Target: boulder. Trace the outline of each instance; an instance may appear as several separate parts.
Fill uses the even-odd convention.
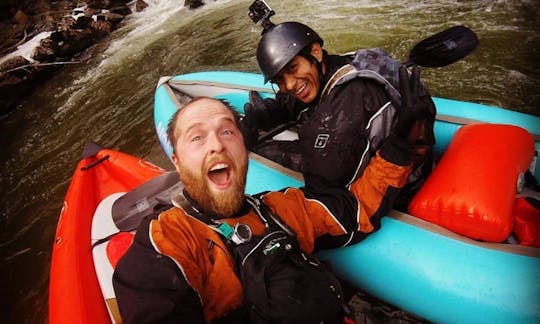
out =
[[[23,12],[22,10],[18,10],[14,16],[14,20],[19,24],[25,25],[29,23],[30,21],[30,17]]]
[[[110,12],[104,14],[104,21],[108,21],[109,22],[114,26],[118,25],[125,17],[124,15],[123,15]]]
[[[141,0],[137,0],[135,6],[135,8],[136,12],[140,12],[147,8],[148,6],[148,5],[145,1]]]
[[[131,14],[131,11],[128,6],[124,4],[125,5],[117,5],[113,7],[110,8],[110,13],[119,14],[125,16]]]
[[[185,7],[189,7],[190,9],[194,9],[200,7],[204,5],[204,2],[201,0],[185,0],[184,5]]]
[[[35,53],[33,57],[36,61],[41,62],[54,62],[56,58],[59,51],[58,48],[58,44],[50,38],[46,38],[41,41],[39,46],[35,48]]]
[[[112,1],[108,0],[89,0],[88,2],[87,0],[87,5],[89,8],[102,9],[102,8],[106,9],[110,8],[111,4]]]
[[[108,34],[112,31],[113,25],[110,21],[106,20],[99,20],[97,21],[92,21],[91,27],[95,32],[97,37],[102,37]]]
[[[1,63],[0,64],[0,75],[3,75],[9,71],[18,67],[22,67],[31,63],[26,59],[21,56],[15,56],[8,59]]]
[[[73,29],[82,29],[89,28],[91,23],[93,22],[93,20],[91,16],[79,16],[76,21],[71,27]]]

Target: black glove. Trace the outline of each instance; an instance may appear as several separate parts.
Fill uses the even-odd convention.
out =
[[[258,129],[263,128],[268,121],[269,117],[269,112],[266,107],[265,102],[262,98],[258,93],[254,91],[249,91],[249,103],[244,104],[244,115],[248,123],[253,127]]]
[[[413,66],[410,78],[406,67],[402,66],[399,70],[401,105],[397,112],[397,120],[392,132],[397,136],[402,138],[413,144],[423,139],[425,132],[425,126],[429,113],[433,108],[429,106],[429,102],[420,92],[421,87],[420,80],[420,72],[417,66]]]
[[[246,117],[247,115],[246,113],[240,120],[239,128],[243,135],[245,145],[248,150],[251,150],[258,142],[259,135],[258,128],[250,123],[250,120]],[[252,109],[252,105],[249,103],[244,104],[244,111],[246,112],[251,109]]]
[[[251,149],[257,144],[259,135],[259,129],[261,129],[268,118],[268,113],[264,101],[260,95],[255,91],[249,91],[249,102],[244,105],[244,116],[240,122],[240,129],[243,134],[245,143],[247,148]]]
[[[420,73],[417,67],[414,65],[410,78],[406,67],[402,66],[399,70],[401,105],[397,112],[395,124],[389,137],[386,143],[381,149],[380,154],[387,160],[401,165],[405,165],[409,164],[415,155],[424,154],[428,147],[422,143],[426,133],[426,127],[432,125],[427,122],[429,118],[429,112],[433,109],[429,105],[430,100],[426,100],[426,94],[421,95]]]
[[[284,100],[277,101],[270,98],[263,99],[257,91],[249,91],[249,103],[244,104],[244,116],[241,121],[240,128],[244,136],[244,140],[248,149],[252,149],[258,142],[259,134],[259,130],[267,131],[280,124],[287,122],[289,115],[284,104],[290,105],[294,108],[294,102],[286,101],[287,97],[280,96],[279,98]]]
[[[296,120],[296,99],[289,95],[279,93],[276,95],[276,99],[268,98],[263,99],[257,91],[249,91],[249,105],[244,105],[244,110],[245,116],[252,127],[266,131],[268,131],[279,125],[286,123],[290,121]]]

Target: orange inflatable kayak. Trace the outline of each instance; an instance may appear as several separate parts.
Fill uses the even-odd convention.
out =
[[[122,194],[138,186],[142,183],[166,171],[139,158],[108,149],[103,149],[96,144],[90,143],[85,148],[82,159],[78,164],[64,201],[57,227],[52,256],[49,290],[49,323],[109,323],[114,316],[115,306],[113,301],[106,305],[98,280],[94,264],[91,234],[92,223],[97,207],[108,197],[114,194]]]

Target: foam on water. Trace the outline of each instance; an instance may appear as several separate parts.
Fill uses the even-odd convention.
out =
[[[10,53],[0,58],[0,64],[14,57],[19,56],[23,57],[31,63],[37,63],[33,58],[36,49],[40,44],[41,40],[48,38],[52,32],[42,32],[37,35],[23,44],[18,46],[16,51]]]

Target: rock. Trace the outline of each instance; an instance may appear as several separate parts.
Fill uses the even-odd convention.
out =
[[[37,18],[38,17],[40,13],[45,13],[51,11],[51,1],[47,0],[34,0],[32,1],[28,1],[27,5],[23,6],[24,7],[30,7],[31,12],[33,17]]]
[[[89,7],[85,7],[83,12],[85,15],[86,16],[91,17],[95,15],[97,15],[101,13],[101,9],[91,8]]]
[[[10,70],[23,66],[30,64],[30,62],[21,56],[15,56],[13,57],[8,59],[0,64],[0,74],[2,74]]]
[[[58,20],[55,27],[56,31],[65,31],[70,29],[76,24],[76,20],[72,17],[70,16],[65,16]]]
[[[104,21],[108,21],[109,22],[114,26],[115,26],[121,22],[124,18],[125,16],[119,14],[111,13],[108,13],[104,14]]]
[[[112,31],[112,26],[113,24],[109,21],[103,21],[97,20],[99,21],[93,21],[91,25],[94,30],[96,31],[96,34],[99,38],[108,34]]]
[[[87,16],[82,16],[78,17],[75,23],[69,28],[76,29],[84,29],[90,27],[90,25],[93,21],[93,19],[91,17]]]
[[[72,1],[65,0],[61,1],[52,1],[53,4],[54,2],[54,10],[62,15],[63,15],[71,10],[76,7],[80,7],[79,1]]]
[[[111,13],[119,14],[125,16],[131,14],[131,11],[127,5],[118,5],[110,8],[110,13]]]
[[[28,61],[21,57],[19,57],[10,62],[7,61],[2,64],[3,67],[5,63],[19,65],[14,67],[11,71],[4,73],[0,72],[0,114],[3,115],[15,108],[29,93],[31,93],[35,86],[52,75],[53,72],[57,70],[59,66],[41,66],[29,65]],[[18,67],[22,67],[19,69],[15,69]]]
[[[136,12],[140,12],[147,8],[148,6],[148,5],[145,1],[141,0],[137,0],[136,3],[135,8]]]
[[[30,22],[30,18],[24,12],[20,10],[18,10],[15,15],[14,18],[15,21],[20,24],[25,25],[29,23]]]
[[[100,38],[104,33],[91,28],[86,29],[72,29],[53,32],[49,38],[56,44],[53,48],[57,57],[56,61],[69,61],[72,56],[94,44],[96,40]]]
[[[128,3],[137,11],[144,10],[148,5],[142,0],[14,0],[0,1],[0,58],[16,50],[17,46],[45,31],[52,32],[48,38],[42,40],[35,50],[33,57],[37,62],[30,62],[20,56],[9,58],[0,64],[0,116],[12,109],[39,84],[48,78],[65,63],[82,60],[88,57],[85,53],[86,49],[114,30],[125,17],[132,13]]]
[[[204,5],[204,2],[201,0],[185,0],[184,5],[185,7],[189,7],[190,9],[194,9],[200,7]]]
[[[26,30],[29,29],[27,25],[15,24],[11,24],[4,22],[0,22],[0,57],[1,57],[10,52],[16,50],[16,46],[22,44],[26,38],[27,39],[31,38]]]
[[[58,50],[58,44],[50,38],[46,38],[48,39],[43,39],[38,47],[36,47],[35,52],[33,59],[40,62],[54,62],[57,56]]]
[[[110,8],[111,4],[111,1],[109,0],[89,0],[91,1],[87,1],[87,6],[90,8],[94,8],[99,9],[103,8],[107,9]]]

